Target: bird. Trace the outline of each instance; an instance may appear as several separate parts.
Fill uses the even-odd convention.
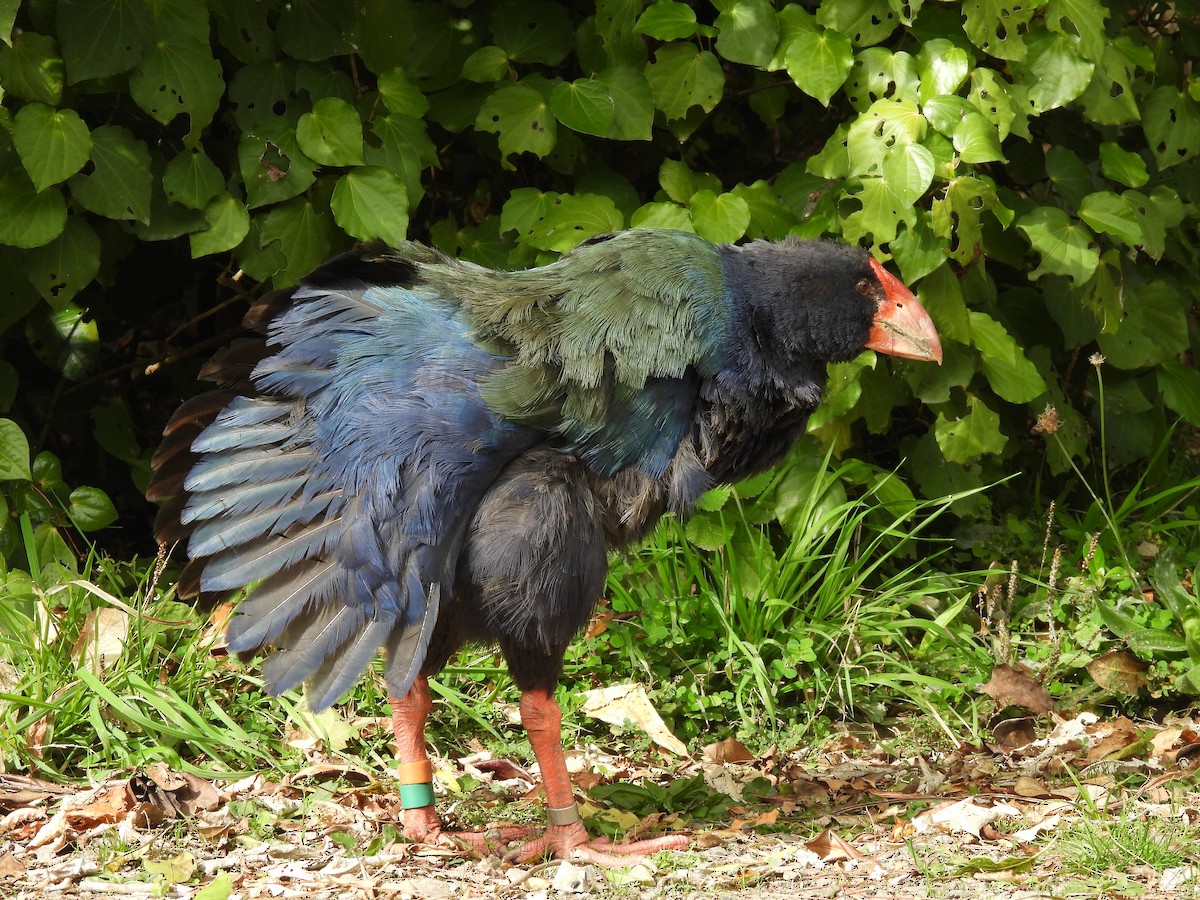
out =
[[[864,351],[941,364],[940,338],[927,312],[900,280],[862,248],[823,238],[717,244],[684,230],[635,229],[593,236],[548,265],[502,272],[452,257],[417,242],[360,244],[318,267],[294,286],[264,295],[245,317],[251,336],[220,351],[199,373],[218,387],[183,403],[165,427],[147,496],[161,502],[155,534],[163,544],[185,543],[189,559],[179,576],[178,594],[210,603],[241,597],[226,629],[229,650],[248,660],[263,653],[262,678],[272,695],[303,685],[311,710],[333,705],[362,676],[382,649],[396,741],[404,836],[431,844],[457,840],[483,853],[495,841],[518,844],[505,858],[524,861],[549,855],[606,864],[688,843],[680,834],[621,844],[590,838],[579,815],[561,744],[561,711],[554,697],[568,644],[589,620],[604,591],[610,552],[631,547],[668,511],[684,516],[707,489],[761,472],[778,462],[801,436],[821,398],[829,364],[852,360]],[[499,647],[520,694],[520,716],[541,771],[547,820],[544,829],[514,828],[484,835],[447,831],[435,809],[424,727],[432,706],[429,681],[460,647],[475,642]]]

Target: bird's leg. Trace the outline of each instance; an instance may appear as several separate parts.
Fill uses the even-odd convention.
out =
[[[625,866],[630,864],[629,857],[645,855],[669,849],[681,849],[687,846],[689,839],[682,834],[616,845],[603,838],[591,840],[579,816],[561,742],[561,710],[551,693],[539,689],[523,691],[520,703],[522,719],[532,748],[540,766],[546,798],[548,825],[542,836],[515,849],[505,856],[506,861],[522,862],[550,855],[562,858],[608,866]]]
[[[401,784],[401,798],[403,806],[403,833],[406,839],[422,843],[456,846],[464,845],[479,855],[487,855],[511,841],[527,839],[533,830],[522,826],[492,830],[486,833],[446,832],[433,804],[432,769],[425,744],[425,725],[432,703],[427,677],[419,676],[403,698],[389,697],[393,712],[392,720],[399,758],[398,773]]]
[[[425,745],[425,723],[432,704],[427,677],[419,675],[403,698],[391,697],[393,731],[395,735],[399,760],[398,774],[402,783],[403,819],[403,835],[410,840],[433,843],[441,835],[442,825],[433,805],[432,784],[432,768]],[[408,806],[424,798],[416,796],[428,792],[428,805]]]

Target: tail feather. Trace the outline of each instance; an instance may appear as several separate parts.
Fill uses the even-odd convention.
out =
[[[343,649],[348,645],[355,651],[355,662],[360,664],[354,674],[356,678],[370,662],[371,656],[363,657],[363,646],[370,646],[372,655],[383,643],[395,620],[395,615],[382,611],[342,605],[317,607],[312,616],[294,620],[282,634],[279,642],[284,648],[270,655],[264,663],[263,673],[271,692],[277,694],[295,687],[311,678],[330,660],[343,656]]]
[[[234,493],[223,490],[197,492],[188,499],[186,508],[177,513],[182,524],[207,521],[219,516],[228,519],[258,512],[271,506],[285,503],[297,496],[307,484],[309,476],[303,474],[284,479],[250,487]]]
[[[387,663],[385,674],[389,692],[393,697],[403,697],[408,691],[424,663],[440,607],[441,585],[431,584],[427,593],[424,611],[420,618],[392,631],[385,644]]]
[[[243,545],[261,537],[281,535],[293,526],[304,526],[329,509],[331,503],[340,497],[340,492],[331,492],[312,498],[301,498],[274,505],[257,513],[240,516],[231,524],[222,518],[210,521],[196,528],[189,541],[189,553],[199,556],[214,556],[226,550]]]
[[[208,456],[195,465],[184,482],[185,489],[192,493],[265,481],[273,481],[299,475],[309,471],[316,459],[316,454],[309,448],[292,450],[284,452],[276,448],[257,448],[252,450]]]
[[[240,604],[234,617],[230,621],[227,634],[229,651],[241,654],[251,653],[275,641],[279,636],[306,607],[331,600],[344,577],[344,571],[332,561],[316,561],[290,567],[262,581],[256,588],[252,595]]]
[[[262,538],[208,560],[204,566],[199,587],[204,591],[212,591],[236,589],[268,577],[303,559],[322,556],[337,539],[341,520],[335,517],[316,525],[302,529],[293,534]]]

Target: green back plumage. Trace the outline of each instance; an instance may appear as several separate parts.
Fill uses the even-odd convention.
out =
[[[718,371],[730,319],[717,247],[692,233],[664,230],[631,230],[592,240],[550,265],[531,270],[502,273],[442,258],[400,247],[400,254],[417,263],[423,280],[443,297],[454,298],[463,308],[481,341],[497,343],[512,360],[482,386],[487,405],[511,420],[560,433],[610,459],[605,469],[631,463],[619,446],[629,442],[619,431],[646,431],[647,442],[671,420],[671,393],[651,381],[683,378],[690,368],[704,378]]]

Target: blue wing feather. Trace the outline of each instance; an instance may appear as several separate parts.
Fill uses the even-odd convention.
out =
[[[251,379],[260,395],[235,399],[191,445],[200,458],[184,483],[192,495],[180,518],[195,525],[188,548],[193,556],[206,557],[199,582],[202,590],[252,589],[230,623],[229,649],[240,654],[275,647],[263,670],[270,690],[282,691],[308,680],[313,709],[330,704],[358,678],[382,645],[389,649],[389,689],[403,695],[422,664],[441,595],[450,589],[465,524],[502,467],[539,438],[535,430],[505,420],[483,403],[478,384],[505,361],[476,343],[459,307],[426,289],[361,285],[332,288],[302,287],[294,292],[291,305],[271,323],[268,342],[276,351],[256,366]]]

